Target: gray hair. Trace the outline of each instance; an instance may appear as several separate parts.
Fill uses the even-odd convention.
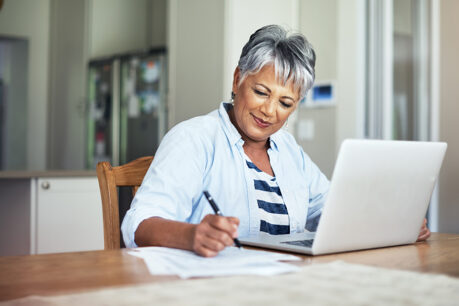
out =
[[[290,35],[281,27],[277,25],[268,25],[259,29],[251,35],[249,40],[244,46],[238,63],[239,71],[239,84],[250,74],[258,73],[266,64],[273,64],[277,78],[284,85],[291,81],[293,82],[294,88],[299,90],[300,95],[300,99],[305,96],[308,90],[312,87],[315,77],[315,73],[314,69],[316,57],[312,46],[302,34],[298,33],[293,33]]]

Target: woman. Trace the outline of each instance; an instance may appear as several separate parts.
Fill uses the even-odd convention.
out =
[[[312,47],[301,34],[288,35],[280,26],[270,25],[256,31],[244,47],[237,67],[234,72],[232,91],[233,103],[221,103],[219,109],[205,116],[197,117],[178,124],[165,136],[122,224],[123,237],[127,247],[157,245],[191,250],[203,256],[214,256],[225,247],[233,244],[233,238],[261,232],[273,235],[307,231],[315,231],[329,186],[328,180],[304,152],[291,135],[281,129],[314,82],[315,54]],[[208,190],[219,205],[226,217],[214,215],[211,207],[203,195],[203,190]],[[424,228],[419,238],[427,238],[429,233]]]

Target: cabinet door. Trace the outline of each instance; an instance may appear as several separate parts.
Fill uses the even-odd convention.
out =
[[[37,208],[36,212],[37,216],[36,231],[36,253],[42,253],[67,252],[103,249],[104,245],[103,240],[103,230],[102,207],[97,178],[93,177],[86,178],[39,178],[37,182]]]

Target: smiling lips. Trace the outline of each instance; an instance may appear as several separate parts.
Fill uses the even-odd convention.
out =
[[[259,127],[262,128],[266,128],[270,126],[272,124],[270,123],[265,121],[253,115],[252,115],[254,119],[254,120]]]

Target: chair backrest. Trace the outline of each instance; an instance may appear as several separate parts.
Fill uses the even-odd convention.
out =
[[[119,211],[118,188],[124,186],[131,187],[133,197],[141,184],[146,173],[153,159],[153,156],[146,157],[142,157],[121,166],[114,167],[108,162],[99,162],[97,165],[97,175],[101,194],[103,213],[104,237],[104,245],[105,249],[120,249],[120,230]]]

